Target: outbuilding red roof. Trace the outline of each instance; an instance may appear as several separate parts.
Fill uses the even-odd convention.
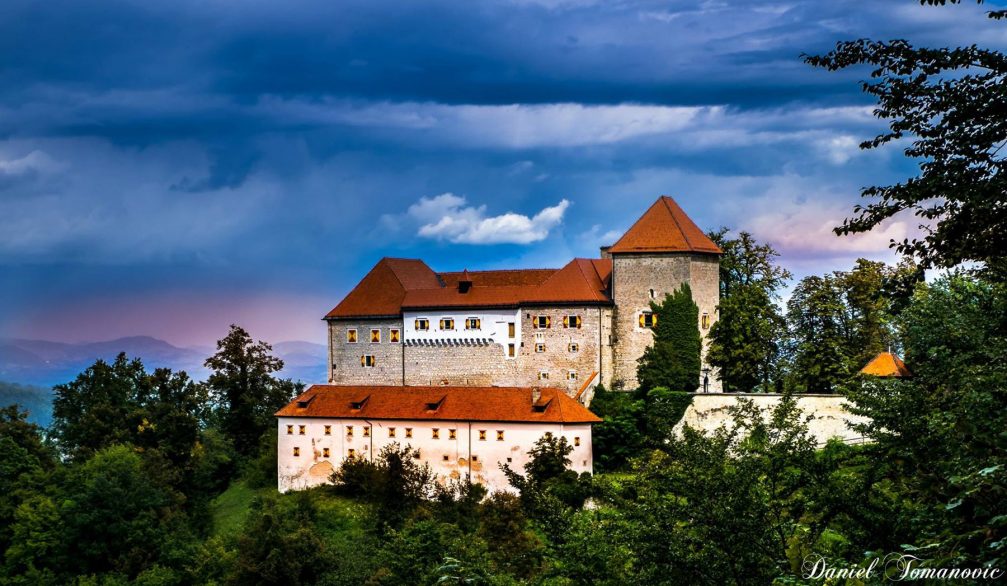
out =
[[[661,196],[618,241],[609,248],[610,254],[661,252],[692,252],[720,254],[721,250],[685,213],[670,196]]]
[[[313,385],[274,415],[281,417],[298,417],[391,420],[424,420],[550,423],[596,423],[602,420],[558,388],[541,388],[538,398],[531,387],[446,387]]]
[[[913,376],[902,360],[891,352],[881,352],[859,371],[863,374],[871,375],[881,377],[907,378]]]

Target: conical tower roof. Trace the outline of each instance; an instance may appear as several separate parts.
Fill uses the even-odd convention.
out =
[[[670,196],[662,196],[646,211],[618,241],[609,248],[608,252],[612,254],[674,252],[686,252],[720,254],[721,250],[686,214]]]

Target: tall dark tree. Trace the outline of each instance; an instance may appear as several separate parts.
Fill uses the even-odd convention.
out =
[[[790,272],[774,263],[778,254],[769,244],[759,244],[748,232],[742,232],[735,238],[729,238],[727,227],[709,234],[723,251],[720,263],[721,294],[718,309],[718,319],[709,332],[710,345],[707,359],[711,365],[717,368],[725,390],[731,392],[769,391],[780,370],[781,343],[785,333],[785,321],[777,304],[779,290],[791,277]]]
[[[698,307],[692,299],[691,289],[688,284],[683,284],[681,288],[668,295],[660,305],[651,301],[651,309],[658,320],[654,328],[654,342],[645,351],[639,362],[637,375],[640,387],[646,390],[663,387],[673,391],[693,392],[699,386],[701,363],[701,338],[699,330]]]
[[[837,278],[832,275],[806,277],[799,282],[788,302],[788,320],[790,328],[790,344],[792,376],[794,387],[798,392],[828,393],[837,391],[850,376],[852,361],[848,354],[849,344],[849,325],[841,288]]]
[[[245,456],[252,456],[260,446],[259,437],[274,426],[273,414],[287,403],[302,386],[289,380],[278,379],[272,375],[283,368],[283,361],[273,356],[271,346],[263,341],[255,342],[243,328],[232,325],[227,336],[217,342],[217,352],[205,361],[205,366],[213,371],[206,382],[216,405],[221,427],[232,441],[237,452]]]
[[[887,121],[890,129],[861,144],[862,149],[878,148],[893,141],[908,139],[905,155],[919,163],[919,175],[891,185],[866,187],[860,194],[871,202],[854,208],[856,215],[835,229],[838,234],[867,232],[900,213],[911,210],[927,227],[922,238],[890,242],[900,253],[918,258],[924,266],[948,267],[975,260],[1003,272],[1007,253],[1007,151],[1002,150],[1007,141],[1007,56],[1003,52],[979,47],[939,48],[915,47],[906,40],[879,41],[864,39],[840,43],[827,55],[804,57],[810,65],[835,70],[862,65],[870,66],[870,80],[862,82],[862,90],[876,99],[875,117]],[[1007,10],[989,12],[990,18],[1003,19]],[[923,0],[928,4],[945,4],[945,0]]]

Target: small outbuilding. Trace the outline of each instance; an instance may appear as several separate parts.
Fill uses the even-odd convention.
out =
[[[911,378],[912,374],[901,359],[891,352],[881,352],[859,371],[863,374],[887,378]]]

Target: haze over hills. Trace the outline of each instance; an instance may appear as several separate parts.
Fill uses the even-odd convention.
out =
[[[51,400],[51,386],[72,380],[82,371],[99,359],[112,360],[121,352],[141,359],[148,371],[161,367],[186,371],[193,379],[204,380],[208,374],[202,363],[213,352],[214,348],[188,348],[175,346],[163,340],[149,336],[134,336],[99,342],[72,343],[10,338],[0,339],[0,381],[24,385],[17,388],[13,385],[0,385],[0,406],[15,402],[26,406],[33,405],[32,419],[43,424],[48,423],[49,415],[39,406],[47,406]],[[284,361],[284,368],[278,376],[308,383],[324,382],[326,373],[326,346],[304,341],[289,341],[273,344],[273,354]]]

